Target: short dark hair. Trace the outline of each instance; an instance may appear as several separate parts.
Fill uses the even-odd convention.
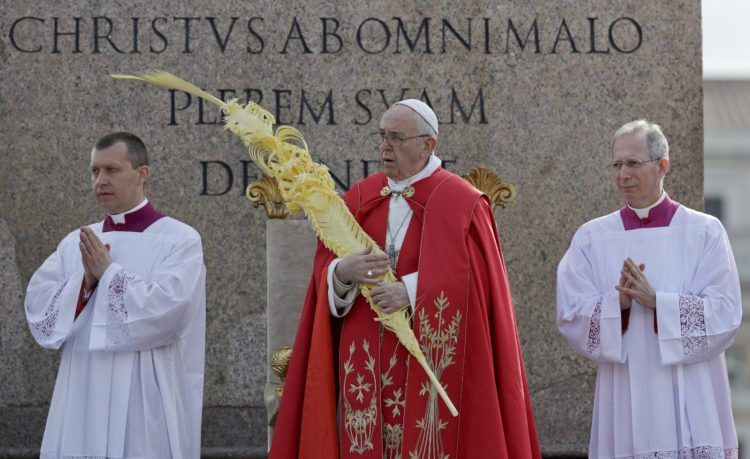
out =
[[[106,135],[98,140],[95,145],[95,150],[100,150],[108,148],[118,142],[124,143],[127,150],[128,157],[134,169],[149,164],[147,149],[143,141],[136,135],[126,132],[115,132]]]

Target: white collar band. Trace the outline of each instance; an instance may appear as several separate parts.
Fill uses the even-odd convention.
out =
[[[647,218],[651,209],[657,206],[663,202],[667,195],[665,191],[662,189],[660,197],[656,202],[649,206],[645,208],[640,209],[632,207],[628,202],[627,207],[634,211],[639,219]]]
[[[388,177],[388,184],[392,190],[398,193],[402,192],[407,187],[431,175],[441,166],[442,162],[436,155],[432,154],[424,168],[416,174],[406,179],[399,181],[395,181]]]
[[[140,204],[129,210],[124,212],[112,215],[109,215],[113,222],[117,224],[123,224],[126,222],[125,215],[139,210],[144,207],[148,204],[148,200],[145,198]]]

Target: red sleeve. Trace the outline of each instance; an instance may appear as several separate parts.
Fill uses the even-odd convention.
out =
[[[89,297],[84,298],[85,286],[85,278],[82,282],[76,308],[75,317],[76,319],[83,310],[87,304],[96,287],[91,291]]]
[[[631,309],[629,307],[628,309],[622,310],[621,313],[621,321],[622,333],[625,333],[627,330],[629,325],[629,321]]]

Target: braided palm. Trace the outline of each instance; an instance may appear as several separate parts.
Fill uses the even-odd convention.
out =
[[[313,162],[306,143],[299,130],[284,125],[273,131],[274,117],[260,106],[250,100],[243,108],[235,99],[225,102],[181,79],[167,72],[157,71],[136,76],[124,75],[112,75],[113,77],[136,80],[186,92],[218,105],[224,113],[224,122],[227,129],[240,138],[248,149],[250,157],[266,175],[275,178],[290,214],[303,211],[317,236],[327,248],[342,258],[373,246],[373,253],[383,253],[372,238],[361,228],[335,190],[335,185],[326,166]],[[361,285],[361,292],[377,315],[376,319],[388,330],[392,332],[421,365],[452,414],[456,417],[457,411],[428,364],[411,327],[407,309],[388,314],[381,311],[372,303],[369,286]],[[386,282],[396,282],[394,274],[389,270],[383,277]]]

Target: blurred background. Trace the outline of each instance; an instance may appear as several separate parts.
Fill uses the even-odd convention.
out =
[[[726,353],[728,370],[730,378],[734,416],[740,442],[740,459],[750,459],[750,325],[750,217],[750,29],[748,25],[750,18],[750,0],[704,0],[702,4],[703,27],[704,123],[704,195],[706,211],[720,219],[728,232],[741,280],[744,311],[743,323],[735,344]]]

